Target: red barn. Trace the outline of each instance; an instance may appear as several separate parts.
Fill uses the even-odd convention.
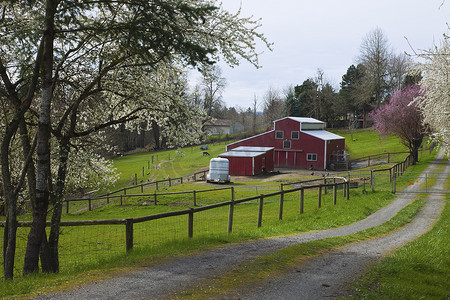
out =
[[[324,122],[311,118],[295,117],[286,117],[282,119],[274,121],[274,129],[264,133],[227,145],[226,151],[229,151],[241,146],[260,147],[273,147],[273,159],[274,167],[304,168],[323,169],[327,169],[338,160],[342,160],[345,155],[345,138],[324,130]]]
[[[245,175],[250,176],[259,174],[265,171],[272,171],[274,167],[273,161],[274,153],[274,147],[251,147],[241,146],[235,148],[228,152],[219,155],[217,156],[221,158],[225,158],[229,160],[229,175]]]

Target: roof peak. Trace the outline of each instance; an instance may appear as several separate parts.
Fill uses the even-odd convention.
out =
[[[302,123],[311,123],[324,124],[324,122],[313,118],[307,117],[295,117],[289,116],[284,118],[276,120],[275,121],[275,122],[280,121],[285,119],[289,119]]]

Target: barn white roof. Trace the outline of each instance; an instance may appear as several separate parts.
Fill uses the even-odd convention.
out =
[[[230,152],[223,153],[217,156],[222,157],[257,157],[265,154],[263,153],[265,152],[254,152],[246,151],[248,152],[234,151],[228,151]]]
[[[329,140],[346,139],[343,137],[330,132],[323,130],[305,130],[301,132],[303,132],[307,134],[318,138],[324,140]]]
[[[312,123],[323,124],[325,123],[321,121],[313,118],[303,117],[286,117],[288,118],[296,121],[302,123]]]

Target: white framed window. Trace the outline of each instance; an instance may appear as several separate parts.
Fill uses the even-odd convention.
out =
[[[283,143],[283,148],[286,149],[290,149],[291,147],[291,141],[289,140],[285,140]]]
[[[307,161],[317,161],[317,154],[313,153],[308,153],[307,156]]]
[[[283,139],[284,137],[284,131],[276,131],[275,136],[276,139]]]
[[[298,140],[299,138],[299,131],[291,131],[291,139],[293,139]]]

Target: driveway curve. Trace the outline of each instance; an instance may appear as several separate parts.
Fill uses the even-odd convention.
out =
[[[243,264],[262,256],[295,244],[331,237],[345,236],[380,225],[389,220],[415,199],[416,195],[407,191],[414,190],[418,185],[408,186],[406,193],[400,193],[390,204],[363,220],[343,227],[230,245],[210,250],[201,251],[195,254],[175,259],[112,278],[91,283],[70,291],[41,296],[37,299],[158,299],[170,297],[173,293],[188,289],[197,283],[218,275],[238,265]],[[263,285],[236,291],[232,294],[219,298],[230,299],[316,299],[342,296],[346,294],[348,284],[372,262],[379,259],[395,249],[427,232],[439,217],[444,204],[443,195],[430,194],[427,202],[421,211],[411,223],[392,233],[376,239],[356,243],[347,247],[306,261],[289,273],[273,279]],[[441,150],[435,162],[445,163],[445,174],[450,172],[448,161],[443,161],[443,154]],[[425,172],[431,172],[437,167],[432,162]],[[443,187],[445,179],[440,179],[436,184]]]

